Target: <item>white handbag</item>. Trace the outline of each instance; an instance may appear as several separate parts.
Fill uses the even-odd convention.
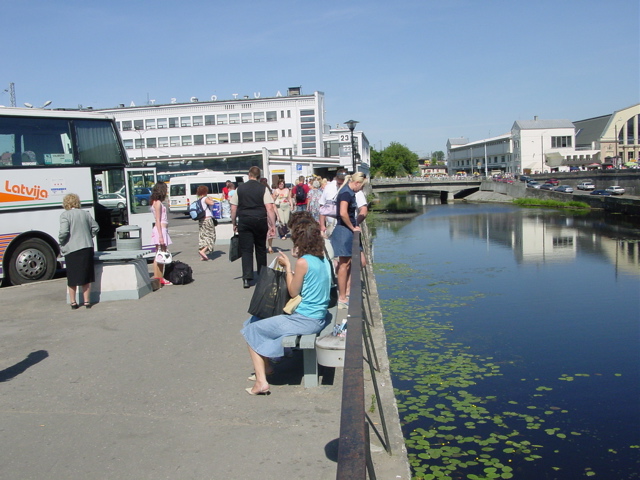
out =
[[[155,259],[158,264],[168,264],[172,263],[172,255],[168,250],[166,251],[158,251],[156,254]]]

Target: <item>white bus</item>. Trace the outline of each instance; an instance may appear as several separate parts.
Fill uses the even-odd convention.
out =
[[[248,181],[248,175],[230,174],[210,170],[206,170],[196,175],[176,177],[172,178],[169,187],[169,208],[171,213],[179,213],[188,214],[189,205],[197,199],[196,191],[199,185],[206,185],[209,190],[209,197],[221,202],[223,195],[222,190],[225,186],[226,180],[230,180],[236,184],[236,188],[241,183]]]
[[[4,284],[15,285],[53,278],[57,268],[61,266],[60,247],[58,243],[59,217],[63,210],[62,199],[68,193],[75,193],[80,197],[82,208],[90,212],[101,227],[94,247],[100,251],[114,248],[116,244],[116,227],[123,225],[137,225],[141,227],[143,249],[151,250],[151,227],[153,219],[148,207],[136,193],[135,187],[146,189],[155,182],[155,168],[127,168],[128,160],[113,119],[101,114],[34,109],[0,108],[0,277]]]
[[[186,176],[193,176],[205,171],[201,169],[202,170],[178,171],[172,172],[168,171],[162,172],[157,172],[157,181],[167,183],[168,186],[171,182],[171,179],[175,177]]]

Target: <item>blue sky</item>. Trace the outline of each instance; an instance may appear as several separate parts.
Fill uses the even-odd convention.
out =
[[[507,133],[515,120],[534,118],[579,120],[602,115],[640,102],[640,16],[638,0],[540,0],[532,2],[491,0],[303,1],[290,0],[254,1],[191,1],[2,0],[0,87],[3,91],[13,81],[18,105],[28,102],[36,106],[52,99],[52,107],[76,107],[111,108],[121,103],[141,105],[154,98],[156,103],[187,102],[191,97],[229,99],[235,94],[272,96],[292,86],[302,86],[302,93],[325,92],[327,123],[334,125],[354,118],[376,149],[396,140],[422,156],[434,150],[446,150],[447,138],[463,136],[475,140]],[[9,93],[0,93],[0,105],[10,105]]]

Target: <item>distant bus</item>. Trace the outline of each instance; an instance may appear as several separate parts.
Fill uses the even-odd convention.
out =
[[[230,180],[236,184],[236,186],[248,180],[248,175],[229,174],[228,173],[206,170],[196,175],[179,177],[174,177],[169,186],[169,208],[171,213],[179,213],[188,214],[189,205],[198,198],[196,194],[198,186],[205,185],[208,187],[210,197],[219,201],[222,200],[226,180]]]
[[[166,183],[169,185],[172,178],[176,177],[185,176],[193,176],[205,171],[206,170],[199,170],[182,171],[168,172],[157,172],[157,181]]]
[[[150,249],[152,216],[149,211],[134,194],[134,188],[155,183],[155,168],[127,168],[128,161],[113,119],[97,113],[54,111],[37,109],[0,108],[0,278],[6,284],[18,285],[52,278],[61,262],[58,240],[60,214],[63,210],[62,199],[67,193],[75,193],[80,197],[81,207],[92,215],[100,226],[100,231],[94,245],[97,250],[108,250],[116,245],[115,230],[120,225],[134,224],[141,227],[143,248]]]

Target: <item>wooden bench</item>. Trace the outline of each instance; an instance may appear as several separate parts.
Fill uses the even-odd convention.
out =
[[[326,327],[318,334],[300,335],[285,336],[282,340],[283,347],[298,348],[303,351],[303,360],[304,382],[305,388],[318,387],[318,367],[316,349],[316,338],[328,335],[332,333],[337,317],[337,306],[328,310],[327,315],[330,321]]]

